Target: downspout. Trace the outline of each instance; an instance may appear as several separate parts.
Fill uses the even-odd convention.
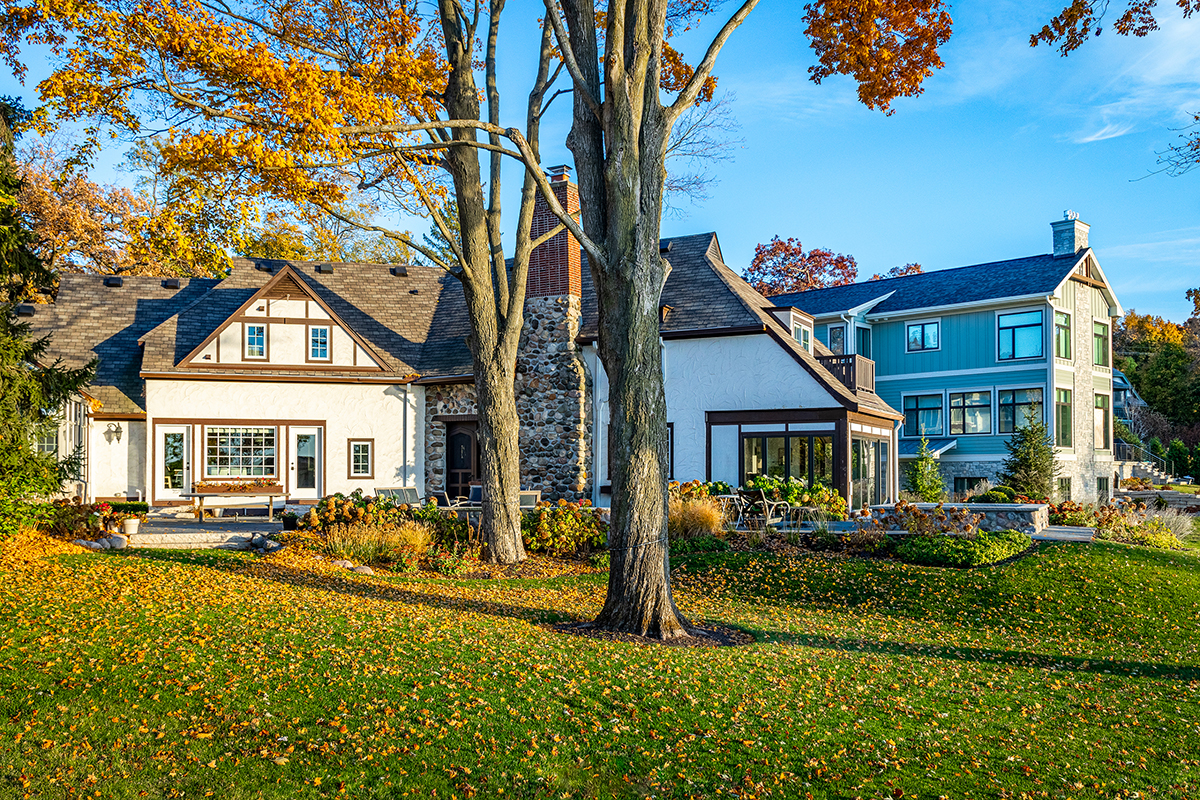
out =
[[[409,384],[403,384],[404,398],[404,406],[402,416],[402,470],[404,477],[403,485],[407,486],[414,485],[409,483],[409,474],[408,427],[407,422],[409,407]]]

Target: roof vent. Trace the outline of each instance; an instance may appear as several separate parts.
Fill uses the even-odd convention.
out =
[[[162,284],[163,287],[169,289],[179,289],[181,284],[179,278],[168,278],[163,281]]]
[[[669,314],[673,309],[673,307],[668,305],[663,304],[659,306],[660,323],[665,323]]]
[[[18,317],[30,317],[34,315],[35,311],[35,306],[24,304],[15,306],[15,312]]]
[[[334,272],[334,268],[333,264],[327,263],[322,264],[318,264],[316,267],[316,272],[320,274],[331,274]]]
[[[403,277],[407,276],[407,268],[404,266],[393,266],[390,270],[390,274],[397,277]]]
[[[260,271],[273,272],[273,266],[269,262],[259,261],[255,261],[255,269]]]
[[[410,289],[410,294],[414,295],[418,295],[419,293],[419,289]]]
[[[672,250],[673,241],[668,241],[664,244],[660,244],[660,254],[668,253]]]
[[[123,285],[123,278],[119,276],[113,276],[104,278],[104,287],[118,288]]]

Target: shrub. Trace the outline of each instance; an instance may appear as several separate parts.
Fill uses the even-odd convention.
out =
[[[903,530],[919,536],[934,537],[945,534],[966,538],[974,538],[978,532],[978,523],[983,518],[982,514],[974,513],[963,507],[947,509],[940,503],[928,512],[904,501],[898,501],[891,512],[876,514],[859,526],[864,529],[873,528],[882,532],[888,530]]]
[[[609,569],[611,560],[610,553],[605,551],[592,554],[589,558],[589,563],[593,568],[605,570]]]
[[[983,532],[973,539],[950,536],[908,536],[896,548],[896,554],[901,560],[914,564],[962,568],[980,566],[1001,561],[1023,551],[1031,546],[1031,539],[1025,534],[1011,530],[994,532]]]
[[[1017,492],[1012,488],[1005,485],[993,487],[991,491],[999,493],[1006,497],[1006,502],[1011,503],[1016,502]]]
[[[376,564],[401,562],[407,564],[422,557],[429,547],[432,540],[431,531],[421,523],[406,521],[398,525],[391,523],[338,523],[325,528],[323,540],[324,548],[329,555],[365,564]]]
[[[872,526],[861,526],[856,529],[847,533],[843,539],[844,545],[848,551],[871,554],[882,554],[892,549],[892,540],[879,528]]]
[[[792,505],[814,508],[827,515],[829,519],[844,520],[848,518],[848,506],[846,500],[837,493],[832,487],[819,483],[809,487],[805,482],[793,477],[785,479],[759,475],[746,488],[750,490],[762,490],[768,499],[787,502]]]
[[[1158,516],[1145,520],[1141,525],[1102,528],[1097,531],[1096,539],[1167,550],[1184,549],[1183,545],[1168,523]]]
[[[723,552],[729,550],[729,545],[723,540],[711,535],[702,535],[694,537],[680,539],[670,542],[670,552],[676,554],[682,554],[712,552]]]
[[[714,537],[723,533],[725,521],[724,511],[720,503],[710,496],[705,495],[686,498],[670,497],[668,509],[668,537],[670,541],[702,536]]]
[[[481,565],[477,557],[465,547],[456,545],[448,548],[440,548],[433,552],[431,559],[431,564],[436,571],[449,576],[455,576],[463,574]]]
[[[1097,523],[1097,515],[1096,508],[1090,505],[1086,506],[1074,501],[1064,501],[1057,504],[1049,504],[1049,521],[1051,525],[1059,525],[1085,527],[1094,527]]]
[[[560,499],[556,505],[544,500],[534,509],[522,514],[522,533],[526,549],[533,551],[542,551],[557,555],[569,555],[581,553],[604,546],[607,540],[607,526],[601,519],[599,510],[591,507],[589,500],[574,504]]]
[[[729,495],[734,493],[733,487],[729,484],[721,481],[711,482],[704,482],[697,480],[683,483],[673,481],[669,482],[668,487],[669,497],[685,499],[697,497],[716,497],[722,495]]]
[[[945,495],[945,484],[937,463],[928,447],[928,441],[926,437],[922,437],[917,457],[908,468],[906,475],[907,489],[919,497],[925,502],[939,502]]]
[[[1131,477],[1122,479],[1121,484],[1123,488],[1135,491],[1149,491],[1154,489],[1152,481],[1143,477]]]
[[[145,514],[149,512],[149,504],[145,502],[112,502],[111,507],[114,512],[130,514]]]
[[[1004,443],[1009,455],[1002,465],[999,478],[1007,485],[1012,487],[1019,493],[1031,496],[1049,496],[1054,488],[1059,469],[1055,454],[1055,446],[1046,422],[1036,415],[1030,412],[1023,424],[1019,426]]]
[[[970,500],[973,503],[996,503],[1003,504],[1011,502],[1005,493],[994,490],[991,490]]]

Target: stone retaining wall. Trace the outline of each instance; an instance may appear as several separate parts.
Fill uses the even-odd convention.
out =
[[[995,504],[970,503],[966,504],[946,504],[942,507],[948,510],[966,507],[972,513],[984,515],[978,527],[985,531],[1015,530],[1031,535],[1039,532],[1049,526],[1049,506],[1042,504]],[[895,510],[894,506],[871,506],[872,513],[885,515]],[[918,503],[913,505],[922,511],[929,512],[936,508],[936,504]]]
[[[1200,514],[1200,495],[1184,492],[1162,490],[1158,491],[1122,491],[1116,493],[1116,499],[1126,499],[1145,503],[1150,508],[1160,496],[1170,507],[1191,514]]]

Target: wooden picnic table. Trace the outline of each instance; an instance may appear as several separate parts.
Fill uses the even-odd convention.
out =
[[[267,498],[268,521],[273,523],[273,507],[274,499],[278,497],[287,498],[287,492],[188,492],[181,493],[180,497],[193,499],[193,504],[196,508],[197,520],[203,520],[204,498],[209,497],[239,497]]]

